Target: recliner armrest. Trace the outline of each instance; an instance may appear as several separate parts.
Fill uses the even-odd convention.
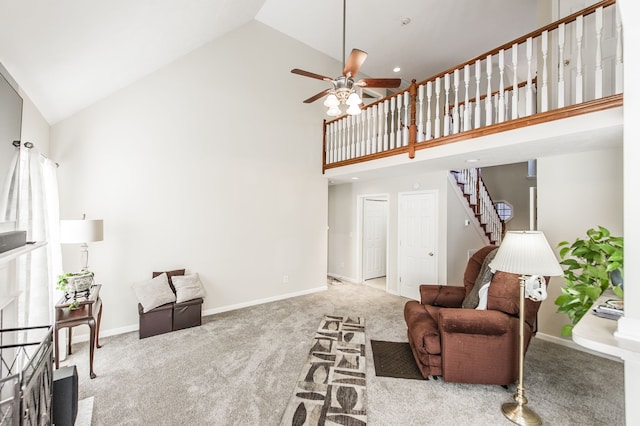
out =
[[[439,312],[438,325],[441,333],[457,333],[487,335],[502,335],[512,330],[513,318],[503,312],[491,310],[459,309],[441,309]]]
[[[465,288],[458,286],[430,285],[421,285],[420,288],[421,300],[421,304],[454,308],[460,308],[465,297]]]

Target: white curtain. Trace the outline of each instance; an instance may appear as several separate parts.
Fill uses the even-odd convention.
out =
[[[34,148],[26,148],[27,143],[20,146],[15,155],[13,172],[1,201],[1,211],[5,220],[16,221],[16,229],[27,231],[27,241],[46,241],[48,245],[20,257],[18,267],[18,287],[20,291],[19,310],[19,324],[26,326],[44,325],[53,323],[53,292],[58,275],[62,272],[62,265],[59,238],[59,213],[56,164],[43,156]]]

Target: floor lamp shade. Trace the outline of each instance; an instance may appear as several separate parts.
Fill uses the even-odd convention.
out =
[[[559,276],[563,275],[563,271],[543,233],[539,231],[509,231],[500,245],[499,249],[490,265],[492,269],[521,275]]]

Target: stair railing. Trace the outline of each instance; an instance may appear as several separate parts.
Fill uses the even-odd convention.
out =
[[[501,243],[505,230],[504,222],[500,217],[488,190],[481,176],[481,169],[477,168],[452,170],[452,174],[475,216],[480,226],[491,244],[499,245]]]

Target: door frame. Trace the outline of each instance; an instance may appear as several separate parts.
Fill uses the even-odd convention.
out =
[[[356,254],[355,258],[356,262],[356,282],[362,284],[364,283],[363,278],[364,274],[363,272],[364,264],[363,260],[364,254],[364,240],[364,200],[370,198],[385,199],[387,202],[387,222],[386,231],[387,235],[386,242],[386,269],[385,290],[388,291],[389,281],[388,283],[389,265],[389,236],[390,216],[389,212],[390,198],[390,193],[374,193],[376,194],[357,195],[356,204]]]
[[[429,190],[407,191],[398,193],[397,204],[397,266],[398,288],[398,294],[402,296],[402,285],[399,281],[401,274],[402,256],[401,243],[401,230],[403,225],[402,222],[403,218],[401,214],[401,200],[403,196],[434,194],[434,238],[436,250],[434,265],[435,269],[436,282],[439,282],[440,272],[440,252],[439,227],[440,219],[439,215],[440,191],[437,189],[431,189]]]

